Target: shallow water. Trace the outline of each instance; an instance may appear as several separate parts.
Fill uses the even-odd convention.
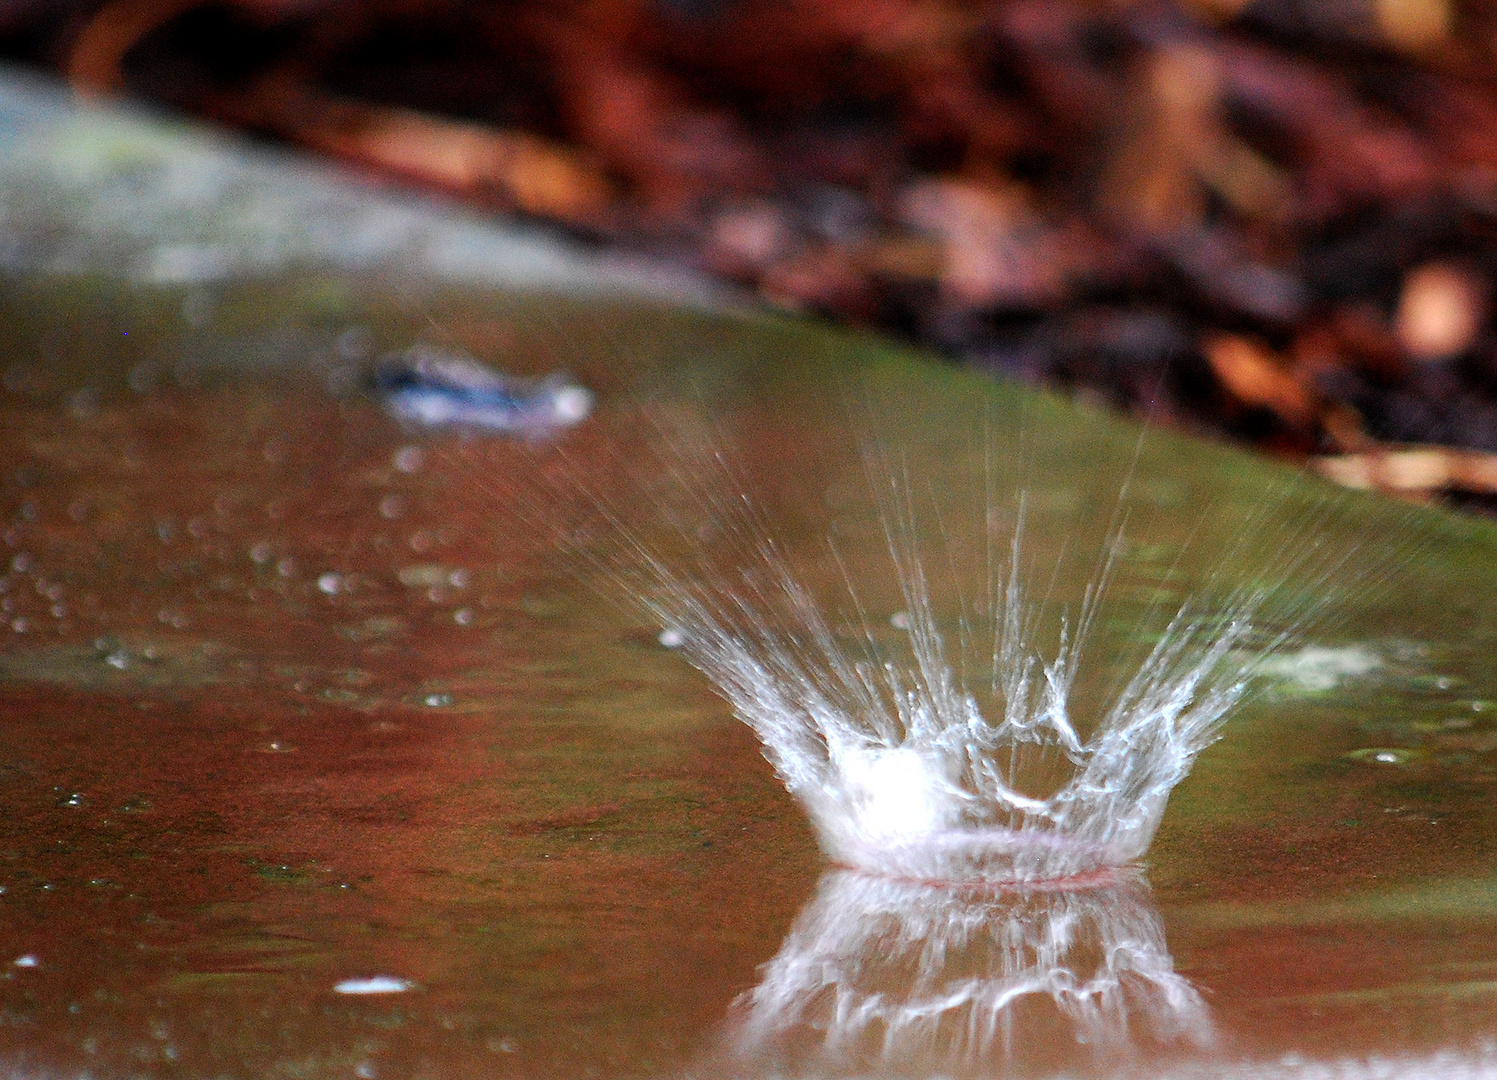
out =
[[[1492,1071],[1497,1024],[1497,666],[1493,650],[1497,544],[1490,526],[1344,496],[1256,461],[1128,426],[812,328],[654,309],[303,277],[239,286],[164,288],[8,283],[0,297],[9,350],[0,401],[0,511],[8,572],[0,580],[0,939],[13,954],[0,981],[0,1055],[22,1071],[90,1075],[629,1076],[657,1075],[1305,1072],[1339,1061]],[[618,543],[581,491],[608,496],[682,566],[700,544],[742,542],[692,494],[750,491],[800,580],[835,612],[844,569],[891,650],[902,605],[859,447],[897,446],[928,510],[914,540],[930,551],[936,617],[955,626],[967,568],[1012,527],[1012,492],[1027,490],[1026,559],[1049,593],[1047,633],[1084,592],[1128,481],[1126,545],[1076,689],[1082,713],[1138,662],[1186,595],[1223,596],[1247,578],[1270,592],[1265,631],[1316,615],[1174,794],[1141,876],[1020,894],[944,890],[834,871],[746,728],[588,555]],[[419,341],[463,349],[519,375],[567,370],[600,395],[595,416],[552,446],[402,429],[361,386],[376,357]]]

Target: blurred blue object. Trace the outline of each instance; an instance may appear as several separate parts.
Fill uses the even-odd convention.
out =
[[[591,414],[594,398],[592,392],[559,374],[537,379],[516,378],[490,369],[466,354],[417,345],[383,360],[374,371],[374,383],[392,413],[403,420],[426,426],[454,425],[535,436],[574,426]]]

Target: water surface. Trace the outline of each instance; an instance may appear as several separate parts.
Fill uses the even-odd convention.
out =
[[[165,287],[7,282],[0,297],[9,350],[0,399],[4,576],[0,578],[0,942],[0,1053],[25,1072],[182,1076],[645,1076],[738,1073],[941,1075],[1302,1070],[1320,1061],[1427,1063],[1437,1056],[1488,1069],[1497,1025],[1497,674],[1493,647],[1497,546],[1489,526],[1345,495],[1268,465],[939,368],[882,345],[791,325],[542,296],[441,292],[304,276],[240,285]],[[1143,873],[1035,895],[970,894],[847,877],[821,857],[809,825],[728,707],[584,554],[617,543],[582,490],[605,494],[685,566],[704,520],[692,491],[751,495],[802,582],[837,613],[845,572],[893,649],[901,603],[860,449],[883,440],[915,481],[938,618],[955,626],[970,567],[1011,527],[1012,493],[1027,490],[1026,558],[1050,595],[1048,627],[1083,594],[1127,488],[1126,550],[1099,619],[1077,698],[1094,703],[1144,654],[1179,600],[1262,580],[1268,628],[1318,613],[1174,794]],[[402,428],[363,387],[375,358],[419,340],[462,349],[517,374],[566,370],[599,393],[595,416],[551,447]],[[921,1003],[931,987],[990,995],[1031,978],[992,1030],[936,1005],[929,1024],[854,1023],[824,1001]],[[1117,977],[1113,996],[1055,992],[1057,971]],[[1057,951],[1024,933],[1061,923],[1080,929]],[[668,418],[672,449],[641,418]],[[826,985],[793,983],[810,964]]]

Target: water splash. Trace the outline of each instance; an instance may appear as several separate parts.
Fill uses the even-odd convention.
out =
[[[1138,1050],[1143,1042],[1207,1046],[1214,1034],[1203,997],[1174,969],[1160,918],[1140,873],[1109,871],[1104,882],[1087,888],[955,889],[837,870],[826,874],[774,958],[761,968],[761,982],[739,1000],[727,1042],[728,1057],[755,1072],[779,1075],[918,1075],[973,1076],[1039,1069],[1047,1073]]]
[[[1078,706],[1078,675],[1125,544],[1122,510],[1115,515],[1089,585],[1043,649],[1047,598],[1031,599],[1025,557],[1027,502],[1017,495],[1006,550],[980,535],[985,560],[974,599],[957,589],[957,618],[942,620],[913,485],[897,454],[876,444],[863,452],[863,467],[882,525],[886,564],[903,602],[900,643],[879,632],[835,543],[828,542],[829,557],[841,567],[844,607],[828,608],[802,582],[759,504],[746,492],[720,443],[700,444],[657,426],[668,464],[625,505],[590,493],[617,547],[588,557],[658,623],[760,738],[768,760],[810,816],[823,849],[836,861],[872,872],[915,880],[1045,881],[1132,862],[1144,856],[1171,793],[1249,689],[1255,673],[1290,633],[1260,629],[1257,617],[1276,587],[1261,573],[1249,587],[1207,591],[1180,604],[1134,669],[1104,698]],[[937,521],[943,586],[960,586],[965,574],[952,555],[957,545],[933,496],[926,513]],[[658,517],[654,527],[640,524],[639,505]],[[985,522],[995,518],[996,497],[990,493]]]

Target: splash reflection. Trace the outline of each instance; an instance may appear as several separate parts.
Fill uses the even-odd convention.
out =
[[[1162,924],[1143,875],[1133,870],[1112,871],[1088,887],[960,888],[838,870],[825,875],[776,956],[764,968],[761,984],[741,998],[726,1046],[739,1071],[783,1075],[1026,1075],[1090,1067],[1172,1044],[1204,1047],[1212,1038],[1210,1015],[1201,996],[1174,968]]]

